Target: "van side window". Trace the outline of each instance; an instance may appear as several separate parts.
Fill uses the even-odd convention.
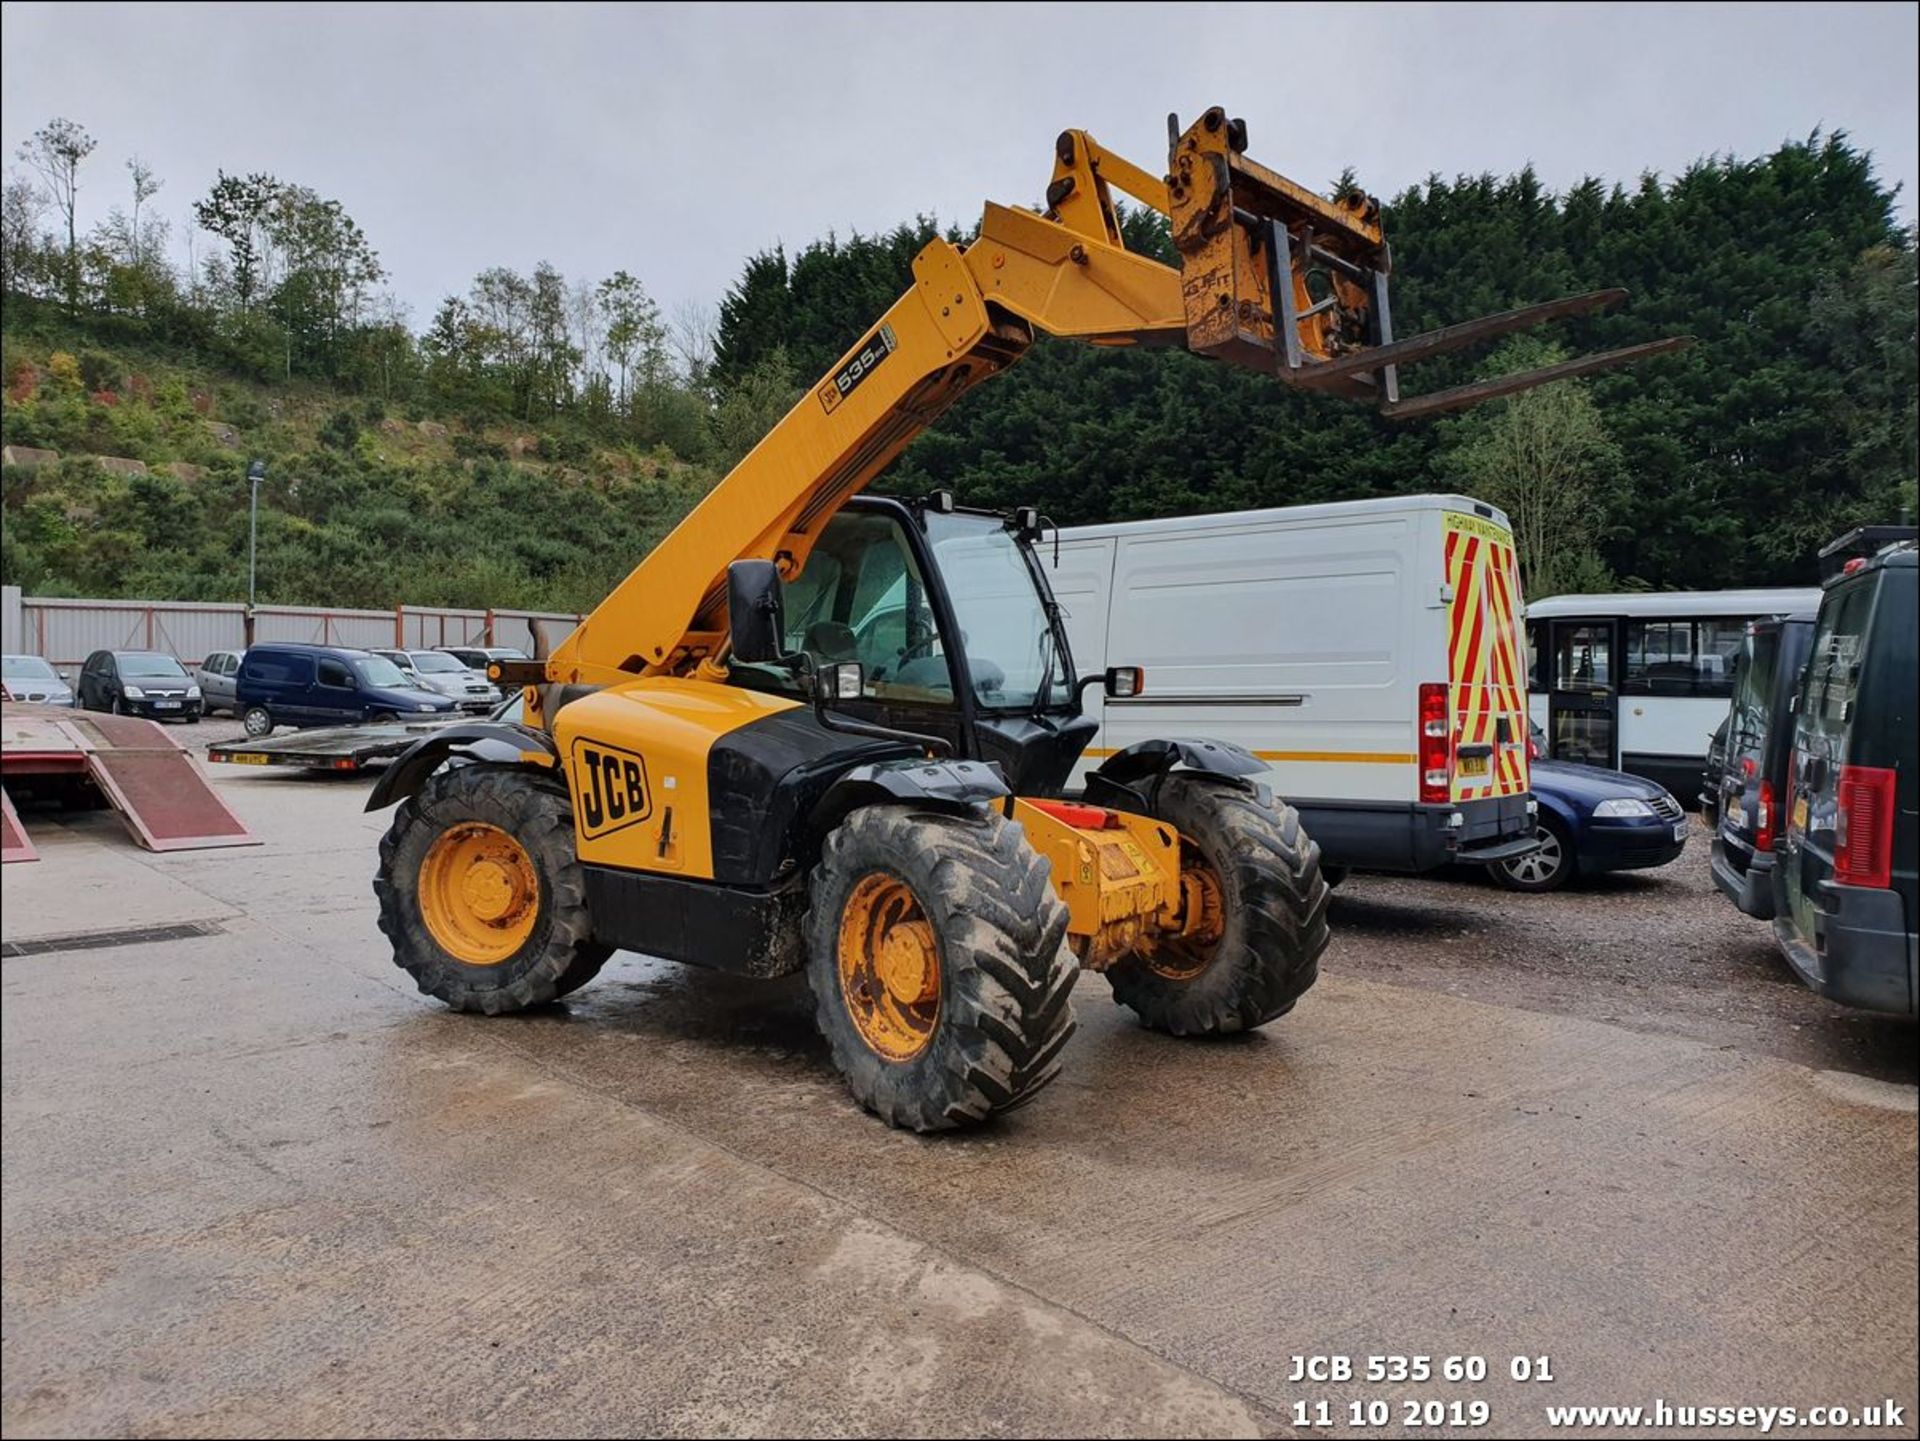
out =
[[[249,652],[245,662],[245,674],[248,679],[266,683],[305,683],[311,676],[310,664],[305,657],[271,653],[257,654]]]
[[[317,661],[319,685],[351,689],[354,683],[351,671],[344,663],[332,658],[323,657]]]

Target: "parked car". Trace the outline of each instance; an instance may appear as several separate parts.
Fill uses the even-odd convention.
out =
[[[1851,1006],[1911,1015],[1920,1009],[1920,948],[1915,929],[1920,900],[1920,731],[1915,616],[1920,606],[1920,555],[1909,541],[1851,561],[1825,587],[1801,685],[1794,703],[1794,731],[1785,802],[1787,814],[1777,864],[1775,936],[1790,964],[1814,991]]]
[[[238,705],[235,688],[242,652],[224,650],[209,653],[202,661],[195,674],[196,682],[201,686],[204,713],[211,715],[221,710],[236,715]]]
[[[75,704],[74,695],[64,676],[39,655],[9,654],[0,658],[0,686],[7,699],[70,707]]]
[[[1792,698],[1801,677],[1813,635],[1815,612],[1750,622],[1736,660],[1734,692],[1724,730],[1723,757],[1716,773],[1710,764],[1711,795],[1703,796],[1703,818],[1711,836],[1711,871],[1716,887],[1747,915],[1770,920],[1775,912],[1773,889],[1775,853],[1792,744]]]
[[[1538,805],[1537,851],[1490,865],[1489,872],[1502,887],[1521,892],[1553,892],[1580,875],[1663,866],[1680,857],[1690,827],[1680,802],[1657,783],[1640,776],[1583,764],[1543,759],[1546,737],[1537,725],[1531,728],[1531,788]]]
[[[440,646],[436,650],[452,656],[483,677],[487,675],[489,663],[494,660],[526,660],[531,658],[524,651],[515,647],[481,646]]]
[[[371,652],[391,661],[418,686],[454,700],[462,710],[474,713],[485,713],[500,700],[500,690],[485,678],[484,672],[477,672],[451,653],[429,650],[412,651],[380,648]]]
[[[406,716],[453,714],[457,708],[453,700],[413,684],[390,660],[365,650],[308,644],[274,643],[251,646],[243,657],[235,690],[245,734],[256,738],[270,734],[276,726],[313,727],[393,720]]]
[[[79,677],[78,700],[82,709],[143,716],[158,720],[197,721],[202,711],[202,695],[199,686],[174,656],[152,651],[98,650],[88,657]]]

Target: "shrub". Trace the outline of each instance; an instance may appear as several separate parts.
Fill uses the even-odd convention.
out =
[[[121,389],[124,382],[124,374],[117,360],[111,354],[95,349],[89,349],[81,353],[78,359],[79,372],[85,389],[90,392],[115,392]]]
[[[349,410],[342,409],[334,412],[319,428],[317,438],[322,445],[340,452],[350,452],[354,450],[360,434],[360,427]]]

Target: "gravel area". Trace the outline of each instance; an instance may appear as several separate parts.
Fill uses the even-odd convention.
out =
[[[1693,836],[1680,859],[1657,870],[1596,876],[1544,897],[1509,893],[1467,867],[1422,878],[1370,874],[1353,876],[1335,892],[1331,915],[1335,938],[1325,965],[1339,973],[1589,1019],[1908,1084],[1920,1079],[1920,1030],[1910,1021],[1847,1009],[1824,1000],[1802,985],[1776,949],[1769,925],[1743,916],[1715,890],[1710,877],[1708,840],[1696,816]]]

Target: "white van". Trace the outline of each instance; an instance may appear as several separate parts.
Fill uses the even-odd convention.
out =
[[[1087,712],[1102,724],[1080,768],[1148,737],[1195,736],[1237,742],[1268,764],[1267,782],[1298,809],[1329,865],[1422,872],[1456,860],[1491,862],[1535,849],[1519,588],[1512,533],[1503,512],[1465,496],[1427,495],[1063,529],[1056,562],[1045,543],[1039,551],[1066,617],[1075,666],[1086,675],[1112,664],[1142,666],[1146,685],[1139,697],[1104,700],[1090,689]]]
[[[1532,718],[1543,728],[1550,758],[1622,770],[1650,778],[1689,802],[1702,791],[1710,736],[1727,715],[1733,688],[1733,669],[1749,622],[1769,616],[1817,612],[1822,592],[1817,587],[1722,591],[1561,595],[1528,606],[1525,614],[1531,665],[1529,687]]]

